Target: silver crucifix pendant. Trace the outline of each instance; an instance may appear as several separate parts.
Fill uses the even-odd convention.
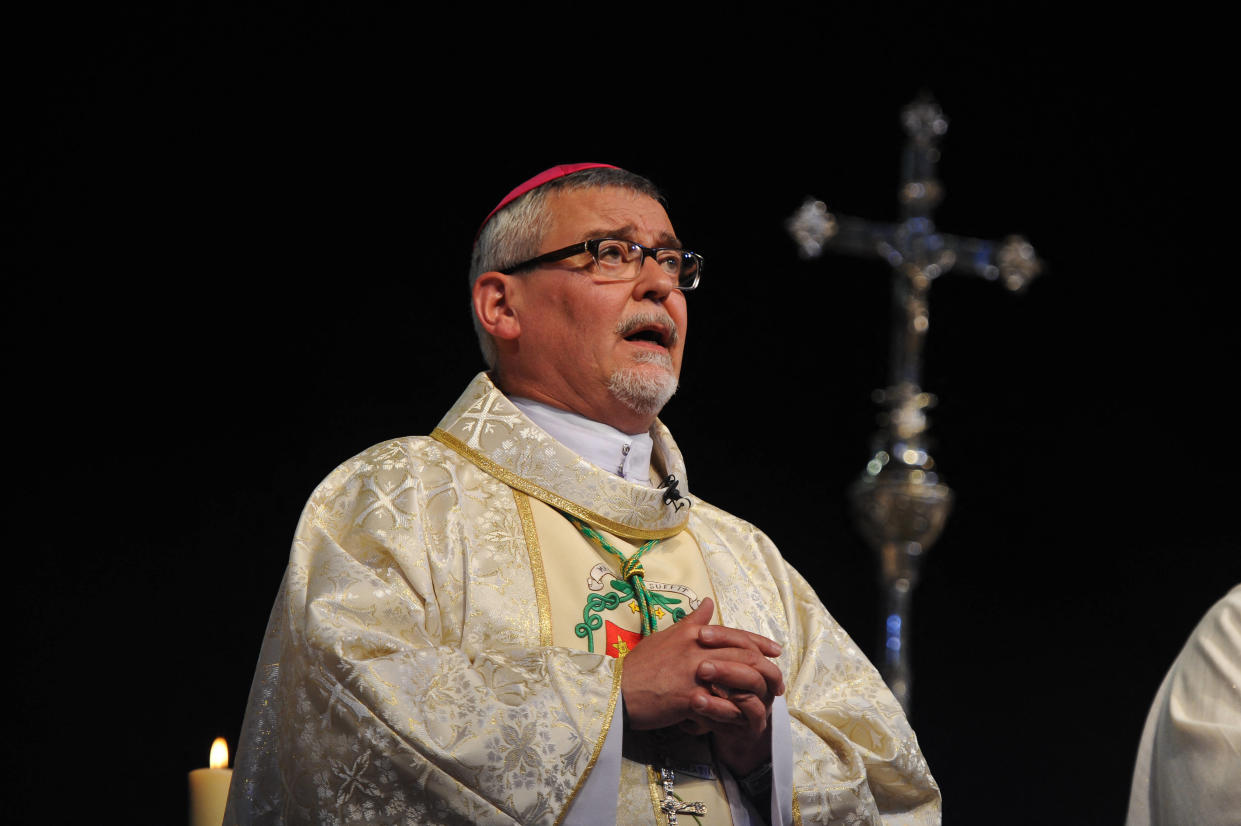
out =
[[[669,768],[662,768],[660,772],[665,796],[660,805],[660,810],[666,815],[669,826],[677,826],[677,814],[705,815],[705,803],[699,802],[684,802],[676,797],[674,789],[674,771]]]

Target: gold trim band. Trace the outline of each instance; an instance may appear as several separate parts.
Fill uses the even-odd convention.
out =
[[[540,639],[539,644],[543,647],[551,647],[553,643],[553,635],[551,619],[550,599],[540,547],[529,497],[515,488],[513,493],[518,513],[521,521],[530,563],[539,616]]]
[[[565,803],[564,807],[553,826],[559,826],[571,807],[573,802],[595,766],[607,738],[611,723],[616,712],[616,705],[620,697],[621,681],[623,659],[619,658],[614,660],[614,669],[612,689],[600,734],[586,768]]]
[[[648,791],[649,789],[656,825],[666,823],[666,814],[661,821],[662,812],[660,804],[663,797],[662,783],[658,774],[653,766],[646,764],[648,784]]]
[[[484,471],[510,486],[596,527],[602,528],[617,536],[635,540],[666,539],[680,533],[688,522],[688,513],[680,524],[664,529],[652,530],[637,528],[612,520],[580,506],[517,475],[471,448],[451,434],[437,427],[431,432],[431,437],[453,450]]]

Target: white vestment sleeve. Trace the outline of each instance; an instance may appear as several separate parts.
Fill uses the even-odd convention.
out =
[[[623,700],[616,702],[613,717],[603,745],[598,755],[593,769],[571,803],[563,822],[564,826],[594,826],[616,822],[621,768],[623,736]]]
[[[772,775],[771,824],[792,824],[792,781],[793,771],[791,729],[790,717],[785,698],[782,694],[773,700],[771,729],[772,743]]]
[[[720,766],[721,777],[729,806],[731,819],[734,826],[756,826],[752,813],[754,808],[744,797],[731,773],[724,766]]]
[[[773,700],[770,730],[772,741],[772,763],[770,813],[770,824],[785,826],[793,825],[792,812],[792,751],[790,718],[784,696],[779,696]],[[763,820],[751,802],[744,798],[736,781],[726,768],[720,766],[734,826],[759,826]]]
[[[623,701],[617,703],[608,733],[593,769],[571,804],[563,822],[564,826],[596,826],[601,823],[616,823],[623,739]],[[792,824],[792,752],[789,714],[784,697],[780,696],[773,701],[771,729],[772,743],[772,777],[771,824]],[[725,772],[725,785],[735,826],[744,826],[753,822],[741,799],[739,790],[733,778]]]
[[[1241,822],[1241,695],[1241,585],[1236,586],[1204,615],[1167,673],[1149,713],[1141,740],[1132,784],[1127,826],[1235,826]]]

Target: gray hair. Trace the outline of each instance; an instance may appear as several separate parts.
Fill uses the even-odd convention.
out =
[[[469,272],[470,291],[481,274],[505,269],[539,254],[539,248],[552,220],[552,215],[546,207],[548,195],[558,191],[572,191],[593,188],[620,188],[653,198],[663,204],[665,200],[655,185],[645,178],[622,169],[606,168],[589,168],[548,182],[525,194],[500,210],[484,225],[474,245]],[[496,368],[497,349],[494,340],[482,327],[476,313],[470,310],[483,355],[489,369]]]

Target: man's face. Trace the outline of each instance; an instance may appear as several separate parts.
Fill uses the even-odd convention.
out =
[[[574,411],[632,434],[646,430],[677,385],[682,358],[687,317],[685,296],[651,259],[645,259],[637,279],[630,281],[605,281],[592,279],[593,263],[588,254],[540,266],[515,276],[509,297],[521,325],[515,356],[502,366],[505,390]],[[664,208],[654,199],[618,187],[552,192],[547,205],[553,221],[539,248],[539,254],[590,239],[608,237],[629,240],[650,247],[680,247]]]

